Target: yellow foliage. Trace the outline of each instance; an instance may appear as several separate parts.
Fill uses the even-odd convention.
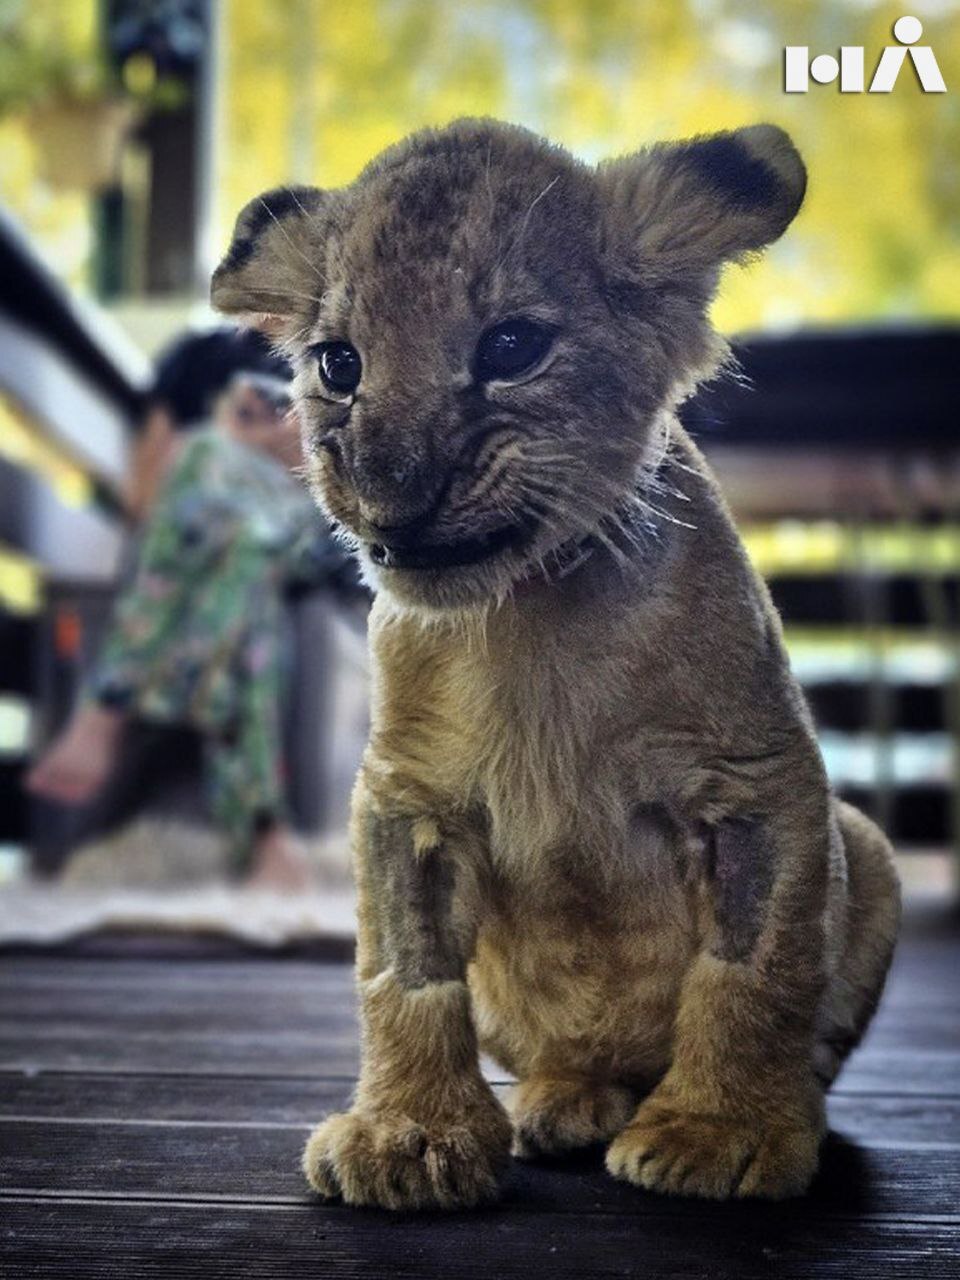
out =
[[[29,115],[21,113],[0,116],[0,203],[11,212],[42,251],[52,268],[72,285],[82,287],[92,243],[89,221],[89,202],[86,194],[54,192],[38,178],[37,159]],[[0,0],[0,45],[14,38],[62,59],[75,58],[81,66],[89,66],[96,53],[99,28],[99,0],[18,0]]]
[[[725,331],[892,317],[954,317],[960,314],[960,117],[960,7],[952,0],[915,5],[950,90],[946,95],[923,95],[908,65],[891,95],[840,95],[835,85],[787,96],[782,89],[783,47],[808,44],[812,55],[862,43],[869,75],[904,8],[903,3],[852,4],[834,0],[784,0],[772,7],[749,0],[475,0],[468,6],[442,0],[359,0],[337,7],[322,0],[294,0],[282,6],[265,6],[257,0],[232,0],[225,10],[227,136],[218,150],[217,234],[223,244],[238,207],[265,187],[291,182],[339,185],[351,179],[374,153],[414,128],[467,114],[505,117],[548,134],[590,161],[653,141],[770,119],[790,130],[807,159],[811,177],[808,201],[795,227],[762,264],[730,272],[714,316]]]
[[[759,264],[730,272],[714,314],[724,331],[891,318],[956,318],[960,304],[960,0],[782,0],[762,7],[753,0],[395,0],[282,0],[232,0],[222,7],[221,75],[213,189],[216,242],[225,245],[237,209],[265,187],[293,182],[339,185],[350,180],[371,156],[412,129],[467,114],[505,117],[550,135],[590,162],[649,142],[770,119],[791,131],[809,164],[809,199],[793,229]],[[788,96],[781,85],[784,46],[806,44],[812,55],[863,44],[869,75],[903,11],[919,14],[948,86],[948,94],[923,95],[908,64],[891,94],[840,94],[835,84]],[[77,285],[92,250],[87,197],[52,193],[38,180],[29,123],[21,116],[0,117],[0,200],[18,216],[57,270]],[[0,43],[9,30],[88,57],[98,30],[99,0],[0,0]]]

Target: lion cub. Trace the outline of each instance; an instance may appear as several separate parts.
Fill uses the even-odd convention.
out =
[[[303,1168],[321,1195],[394,1208],[471,1205],[493,1198],[510,1151],[528,1157],[604,1141],[610,1173],[651,1190],[708,1197],[797,1195],[811,1182],[824,1129],[824,1093],[876,1007],[896,936],[899,894],[887,840],[869,820],[831,795],[804,699],[789,669],[777,614],[744,552],[710,470],[673,415],[678,404],[725,354],[705,315],[723,263],[757,251],[783,233],[804,197],[805,168],[785,134],[769,124],[652,148],[592,168],[519,127],[468,120],[417,134],[382,154],[344,190],[284,189],[268,193],[242,211],[230,251],[214,277],[213,300],[220,310],[254,318],[292,354],[313,487],[378,590],[370,627],[375,667],[372,734],[355,792],[353,815],[364,1061],[353,1109],[325,1120],[308,1140]],[[517,1077],[507,1116],[477,1067],[481,1048]]]

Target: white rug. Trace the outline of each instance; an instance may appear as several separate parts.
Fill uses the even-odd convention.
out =
[[[315,939],[350,940],[354,935],[355,899],[349,876],[345,839],[341,835],[310,846],[317,868],[317,888],[292,895],[241,888],[227,879],[225,859],[218,839],[206,830],[142,820],[109,839],[78,849],[57,881],[16,878],[0,887],[0,945],[47,945],[65,942],[104,930],[214,934],[268,947]]]
[[[298,895],[280,895],[212,884],[184,889],[94,889],[63,886],[56,883],[24,881],[0,888],[0,945],[47,945],[61,943],[106,930],[215,934],[266,947],[318,939],[350,940],[354,932],[354,897],[351,889],[330,889]]]

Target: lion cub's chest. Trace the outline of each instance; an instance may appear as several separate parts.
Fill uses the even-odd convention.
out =
[[[587,661],[571,657],[575,649],[566,635],[541,630],[537,635],[515,628],[506,636],[477,630],[427,627],[405,619],[382,622],[374,629],[374,648],[378,663],[374,703],[373,753],[407,795],[419,795],[428,811],[442,822],[446,814],[481,814],[494,863],[504,868],[555,860],[555,852],[574,849],[587,864],[599,859],[612,864],[630,856],[631,828],[638,806],[660,800],[652,773],[647,777],[633,724],[638,693],[626,676],[607,668],[602,674]]]
[[[611,818],[610,808],[619,809],[615,752],[604,742],[589,670],[569,670],[560,645],[543,645],[538,652],[523,644],[489,646],[485,637],[437,635],[427,630],[408,636],[409,644],[385,646],[389,628],[377,638],[382,666],[374,704],[374,750],[409,787],[434,794],[439,811],[485,811],[495,854],[519,846],[529,854],[582,837],[582,815],[589,809],[597,820]]]

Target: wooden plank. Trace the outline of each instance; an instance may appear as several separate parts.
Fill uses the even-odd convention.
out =
[[[142,991],[109,992],[92,985],[61,992],[51,989],[0,993],[0,1037],[15,1038],[18,1034],[39,1039],[47,1035],[82,1039],[94,1034],[117,1035],[132,1027],[146,1033],[157,1028],[166,1036],[193,1035],[214,1024],[224,1035],[245,1035],[254,1025],[265,1034],[312,1034],[323,1029],[352,1034],[357,1024],[353,989],[285,985],[278,974],[272,985],[262,985],[253,991],[200,985],[168,988],[146,985]],[[893,1048],[908,1044],[917,1049],[960,1049],[960,1004],[921,988],[911,1002],[903,995],[884,1003],[864,1043],[864,1047]]]
[[[929,1051],[906,1048],[880,1051],[865,1047],[854,1052],[830,1091],[832,1095],[894,1092],[902,1096],[934,1096],[953,1097],[960,1096],[960,1064],[956,1050]]]
[[[95,1027],[83,1038],[50,1034],[0,1037],[0,1072],[32,1074],[47,1072],[126,1074],[169,1076],[211,1075],[221,1078],[289,1077],[310,1080],[321,1078],[354,1078],[359,1068],[359,1052],[355,1036],[333,1037],[320,1032],[279,1035],[270,1040],[251,1030],[250,1035],[226,1035],[213,1028],[177,1037],[166,1036],[161,1028],[148,1032],[132,1028],[107,1035]],[[896,1092],[913,1096],[960,1096],[958,1057],[954,1051],[903,1050],[857,1051],[834,1086],[834,1093]],[[504,1080],[504,1072],[492,1067],[487,1076],[494,1081]]]
[[[188,996],[190,1002],[215,1001],[220,1012],[226,1007],[247,1010],[258,1005],[257,997],[267,997],[307,1011],[328,1008],[334,1002],[353,1004],[354,978],[351,965],[265,958],[211,961],[80,959],[37,955],[0,957],[0,1016],[23,1016],[33,1009],[43,1013],[70,1012],[77,1000],[96,995],[105,1010],[134,1008],[145,1000],[165,1008],[165,1001]],[[901,941],[883,1000],[881,1015],[888,1009],[942,1008],[960,1012],[960,990],[956,981],[960,932],[953,937],[922,940],[908,935]]]
[[[297,1036],[329,1032],[338,1037],[356,1034],[356,1013],[352,994],[278,990],[251,994],[204,991],[167,993],[145,991],[139,1001],[133,992],[121,1002],[95,990],[83,990],[68,996],[32,995],[20,1011],[9,997],[0,1013],[0,1038],[41,1040],[47,1037],[83,1040],[98,1034],[109,1038],[131,1032],[148,1035],[157,1031],[166,1037],[201,1036],[213,1025],[225,1036],[245,1037],[255,1026],[265,1037],[275,1034]],[[912,1005],[884,1005],[860,1049],[881,1050],[909,1045],[918,1050],[960,1050],[960,1009],[929,1002],[920,992]]]
[[[298,1164],[310,1123],[286,1127],[41,1121],[0,1122],[0,1191],[4,1194],[107,1195],[124,1199],[152,1197],[264,1202],[298,1202],[309,1198]],[[959,1215],[956,1187],[960,1184],[960,1147],[864,1147],[833,1134],[824,1146],[820,1173],[810,1193],[809,1204],[824,1214]],[[505,1195],[508,1203],[543,1212],[579,1212],[587,1204],[594,1213],[614,1214],[635,1211],[638,1202],[658,1199],[607,1176],[599,1152],[587,1152],[558,1161],[510,1164]]]
[[[335,997],[312,1013],[280,991],[256,993],[238,1009],[224,996],[222,1014],[203,1000],[194,1008],[194,996],[186,989],[168,1013],[155,1012],[150,1018],[139,1016],[134,995],[123,1013],[114,1007],[97,1015],[95,1000],[83,1018],[47,1015],[0,1019],[0,1070],[33,1074],[45,1071],[132,1074],[325,1077],[355,1077],[359,1063],[357,1032],[352,1008],[344,1010]],[[835,1092],[897,1091],[908,1094],[960,1095],[960,1057],[957,1030],[960,1018],[935,1008],[925,1015],[920,1003],[917,1009],[902,1014],[890,1007],[881,1012],[864,1045],[851,1056],[835,1087]],[[492,1066],[491,1079],[505,1079],[503,1071]],[[272,1002],[274,1006],[268,1017],[263,1006]]]
[[[269,957],[206,961],[79,958],[21,954],[0,958],[0,991],[6,999],[19,995],[29,1001],[32,992],[65,993],[94,989],[118,998],[151,990],[197,991],[204,990],[252,994],[280,989],[294,991],[352,993],[355,987],[352,966],[345,964],[276,959]],[[884,999],[896,1002],[919,988],[924,994],[956,1003],[960,1001],[954,981],[959,934],[955,938],[923,940],[907,936],[900,943]]]
[[[201,961],[85,958],[19,954],[0,957],[0,1010],[24,1010],[45,991],[48,999],[69,999],[86,990],[102,993],[105,1004],[154,993],[159,1000],[164,992],[233,994],[249,1003],[259,994],[291,992],[299,1000],[326,994],[353,998],[354,974],[349,964],[277,959],[267,955],[250,958]],[[884,997],[884,1006],[913,1005],[916,999],[960,1009],[960,993],[956,984],[957,956],[960,951],[960,929],[956,925],[946,937],[914,937],[908,917]]]
[[[408,1216],[301,1205],[258,1207],[210,1206],[206,1204],[53,1202],[39,1198],[5,1205],[2,1236],[7,1271],[20,1279],[172,1275],[181,1280],[235,1280],[239,1274],[272,1277],[336,1275],[341,1280],[394,1277],[526,1280],[538,1273],[559,1280],[569,1277],[682,1277],[688,1280],[812,1280],[843,1275],[847,1280],[937,1280],[954,1273],[959,1259],[956,1224],[935,1222],[830,1220],[791,1206],[720,1206],[718,1212],[693,1204],[687,1212],[665,1214],[643,1207],[628,1215],[545,1215],[525,1211]]]
[[[103,992],[106,998],[134,995],[148,990],[190,992],[205,990],[240,993],[260,994],[280,989],[353,993],[354,975],[351,965],[320,962],[313,963],[264,957],[210,961],[63,958],[55,955],[20,955],[0,957],[0,991],[29,1000],[33,992],[66,993],[95,989]]]
[[[303,1126],[326,1112],[341,1108],[353,1090],[353,1079],[336,1080],[308,1078],[125,1075],[44,1073],[36,1076],[9,1073],[0,1076],[0,1119],[31,1116],[44,1119],[104,1121],[122,1120],[222,1124],[257,1123],[265,1127],[287,1125]]]
[[[291,1076],[353,1076],[357,1068],[353,973],[348,965],[269,960],[179,962],[86,960],[65,961],[62,957],[19,956],[0,961],[0,1070]],[[912,1094],[960,1095],[960,993],[955,979],[958,949],[955,929],[939,938],[905,937],[883,1004],[864,1046],[855,1054],[837,1083],[841,1093],[894,1089]]]
[[[120,964],[115,957],[80,957],[20,952],[0,956],[0,988],[19,990],[45,986],[65,990],[91,985],[120,990],[142,989],[144,983],[178,987],[199,985],[257,988],[270,985],[281,975],[285,986],[328,984],[339,989],[353,989],[353,973],[350,964],[274,957],[270,952],[229,958],[204,960],[123,958]],[[934,922],[923,918],[919,937],[912,916],[908,913],[888,986],[888,994],[902,982],[912,986],[922,979],[925,985],[936,985],[957,999],[955,988],[949,981],[955,969],[955,948],[960,946],[960,924],[946,919],[939,920],[942,936],[929,936]]]
[[[7,1034],[18,1025],[38,1035],[46,1028],[83,1028],[95,1024],[106,1029],[138,1024],[145,1029],[160,1023],[172,1035],[216,1022],[227,1033],[248,1030],[254,1023],[268,1034],[275,1030],[322,1026],[354,1029],[356,1022],[353,993],[327,993],[305,989],[289,991],[277,985],[277,989],[245,995],[239,992],[222,993],[201,988],[194,992],[144,991],[139,999],[134,992],[112,1002],[104,993],[88,988],[71,993],[72,998],[50,992],[32,993],[28,1000],[13,998],[7,994],[0,1007],[0,1034]]]
[[[159,1026],[147,1031],[132,1023],[129,1028],[114,1028],[108,1033],[95,1023],[63,1032],[54,1027],[29,1029],[14,1035],[0,1033],[0,1070],[33,1073],[44,1071],[180,1074],[212,1074],[220,1076],[285,1075],[312,1078],[321,1073],[327,1076],[354,1077],[358,1069],[358,1046],[354,1031],[328,1034],[321,1030],[263,1037],[252,1024],[250,1033],[226,1033],[210,1023],[175,1036]]]
[[[0,1075],[0,1120],[28,1119],[87,1123],[202,1124],[211,1126],[308,1127],[322,1115],[346,1106],[353,1089],[353,1080],[256,1077],[93,1075],[47,1073],[36,1076]],[[831,1093],[828,1105],[831,1127],[850,1141],[870,1146],[960,1145],[960,1098]],[[497,1092],[504,1097],[510,1086],[496,1085]]]
[[[269,961],[290,960],[352,964],[355,953],[355,939],[347,934],[329,934],[294,937],[283,942],[257,943],[249,939],[225,934],[173,931],[144,932],[142,928],[113,926],[99,931],[67,937],[59,941],[35,941],[0,942],[0,961],[30,957],[55,957],[62,962],[90,959],[180,961],[248,961],[253,957],[261,956]]]
[[[513,1163],[501,1206],[478,1215],[391,1215],[318,1205],[306,1193],[297,1164],[303,1137],[319,1115],[345,1104],[357,1066],[352,973],[344,966],[285,961],[202,962],[76,961],[36,957],[0,960],[0,1017],[8,1034],[0,1064],[22,1068],[0,1076],[0,1244],[10,1276],[193,1276],[289,1275],[512,1277],[540,1268],[553,1277],[634,1275],[749,1280],[756,1277],[940,1277],[960,1270],[960,1083],[955,1033],[959,1003],[955,933],[932,940],[906,939],[875,1029],[829,1099],[833,1133],[824,1150],[822,1171],[809,1197],[785,1205],[709,1204],[652,1196],[609,1179],[594,1152],[562,1162]]]

